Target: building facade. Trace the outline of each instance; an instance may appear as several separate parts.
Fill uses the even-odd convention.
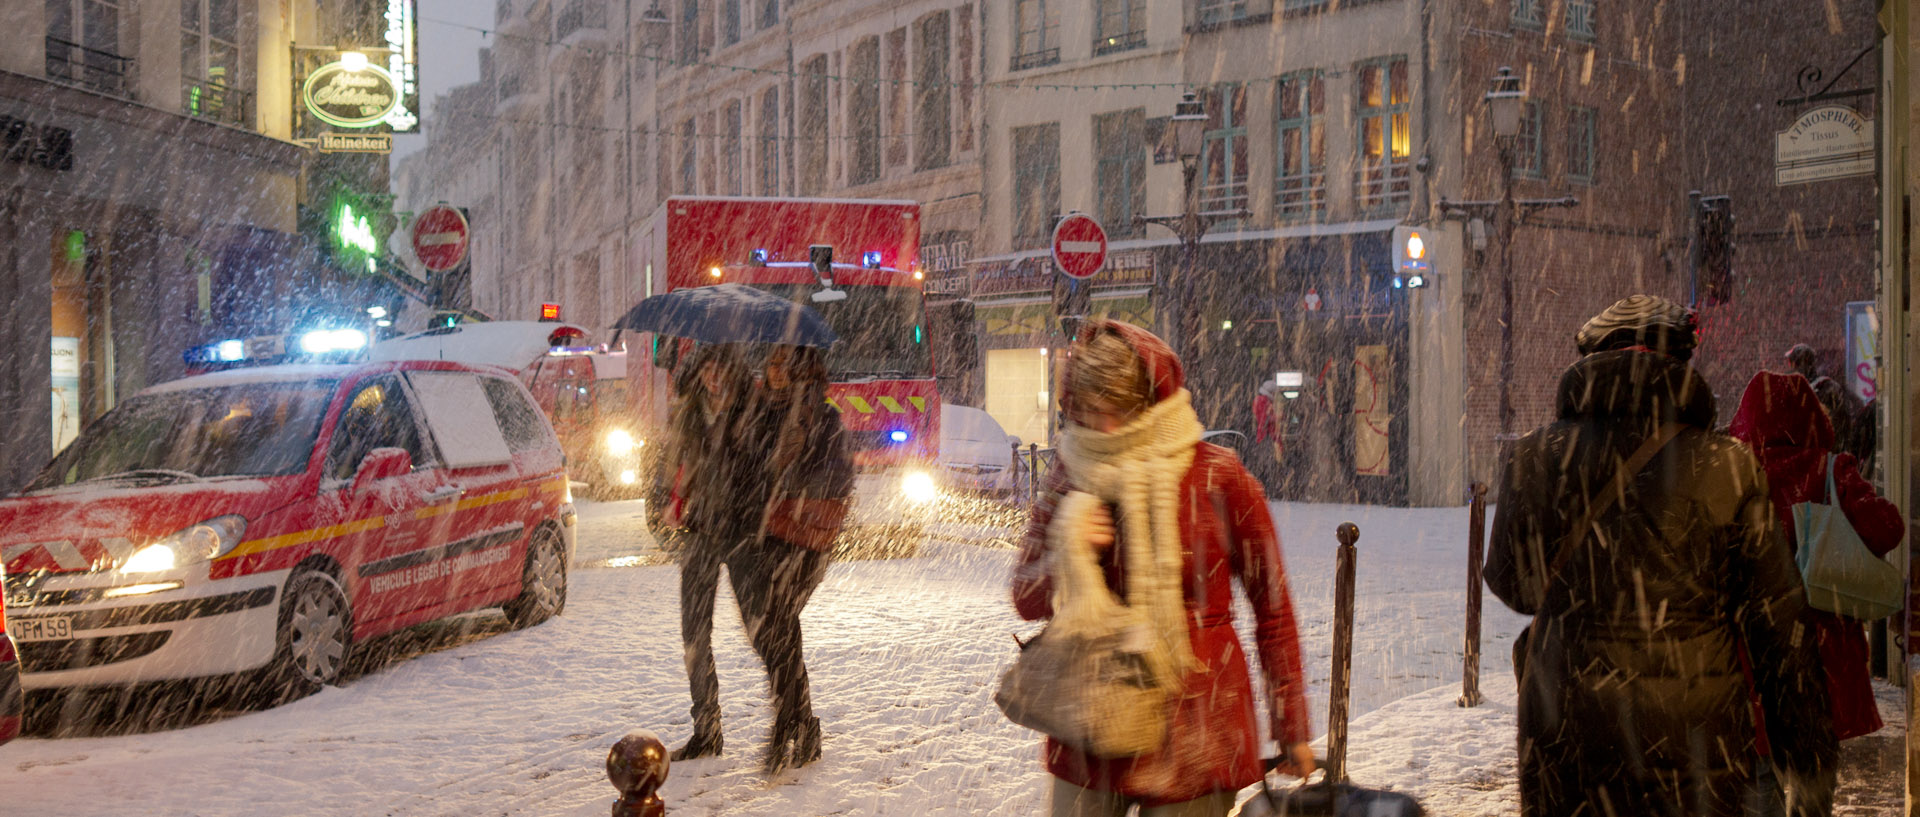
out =
[[[184,351],[199,343],[276,325],[303,301],[309,250],[296,232],[309,150],[293,142],[294,33],[318,26],[313,3],[152,0],[140,2],[60,1],[0,6],[0,293],[17,306],[1,340],[15,352],[0,358],[8,388],[1,396],[0,491],[17,488],[93,419],[135,390],[182,375]]]

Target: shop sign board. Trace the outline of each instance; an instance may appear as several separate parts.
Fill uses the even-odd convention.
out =
[[[1874,174],[1876,162],[1874,122],[1845,106],[1826,106],[1803,113],[1788,129],[1776,133],[1776,186],[1783,186]]]

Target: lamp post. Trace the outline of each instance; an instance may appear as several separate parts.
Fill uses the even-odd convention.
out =
[[[1454,201],[1443,198],[1440,205],[1444,215],[1475,218],[1492,217],[1497,235],[1500,257],[1501,326],[1498,379],[1498,412],[1500,455],[1504,461],[1506,446],[1516,437],[1512,387],[1514,368],[1513,337],[1514,309],[1514,274],[1511,256],[1511,247],[1515,228],[1525,217],[1542,208],[1578,206],[1579,200],[1571,196],[1543,199],[1516,199],[1513,194],[1514,163],[1526,95],[1511,68],[1502,66],[1497,72],[1484,96],[1500,162],[1501,196],[1498,200]]]
[[[1220,220],[1243,218],[1249,214],[1243,209],[1229,212],[1205,213],[1199,211],[1196,186],[1204,144],[1205,127],[1207,120],[1204,104],[1194,92],[1188,91],[1177,105],[1171,123],[1176,151],[1183,170],[1183,212],[1178,215],[1154,216],[1137,216],[1135,222],[1141,224],[1156,224],[1172,230],[1181,243],[1181,282],[1167,339],[1177,355],[1186,359],[1199,322],[1193,320],[1191,301],[1196,275],[1197,245],[1214,223]],[[1156,295],[1165,290],[1156,272]],[[1195,361],[1187,360],[1187,366],[1193,366]]]

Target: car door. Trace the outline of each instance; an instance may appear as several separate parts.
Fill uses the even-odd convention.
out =
[[[444,370],[417,370],[406,373],[414,395],[418,398],[427,425],[441,453],[448,484],[459,488],[460,495],[450,515],[450,529],[443,551],[444,566],[437,589],[450,611],[482,605],[504,584],[518,581],[520,561],[514,557],[529,533],[524,511],[532,492],[520,485],[512,454],[478,374],[470,371]]]
[[[377,623],[433,604],[437,568],[434,549],[446,541],[450,510],[458,498],[458,489],[451,485],[400,376],[388,374],[367,378],[356,385],[340,415],[329,442],[322,484],[322,506],[332,506],[353,531],[349,552],[336,554],[346,571],[347,585],[362,633],[378,629]],[[397,448],[407,451],[412,461],[412,471],[354,491],[354,475],[368,454],[379,448]]]

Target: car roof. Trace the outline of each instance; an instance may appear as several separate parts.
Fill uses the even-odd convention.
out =
[[[518,371],[545,355],[550,348],[548,337],[560,328],[586,329],[575,324],[537,321],[487,321],[460,324],[450,327],[440,327],[402,337],[376,342],[369,350],[369,360],[384,361],[413,359],[444,360],[463,363],[492,365]]]
[[[214,388],[241,385],[308,382],[322,380],[342,380],[367,374],[400,370],[462,371],[493,374],[511,377],[511,372],[484,366],[474,366],[438,361],[378,361],[358,364],[286,364],[232,369],[193,376],[156,385],[143,390],[141,394],[158,394],[206,388]]]

